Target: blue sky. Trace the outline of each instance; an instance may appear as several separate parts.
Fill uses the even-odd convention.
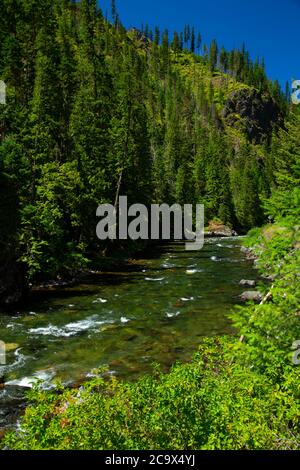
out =
[[[117,8],[124,26],[129,27],[139,27],[147,22],[151,28],[157,25],[162,29],[167,29],[171,32],[175,30],[182,31],[185,24],[194,25],[201,33],[204,42],[208,44],[215,38],[220,45],[224,45],[228,49],[239,47],[244,42],[252,57],[260,56],[265,59],[268,76],[273,79],[278,79],[284,88],[286,80],[291,82],[292,78],[300,80],[300,57],[298,49],[300,42],[300,0],[116,0]],[[110,11],[110,0],[98,0],[104,14]]]

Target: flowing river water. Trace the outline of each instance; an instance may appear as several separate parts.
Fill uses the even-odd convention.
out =
[[[6,343],[6,365],[0,365],[0,421],[0,428],[11,421],[24,401],[24,390],[38,379],[44,380],[44,387],[51,387],[55,379],[60,378],[64,384],[78,384],[93,374],[93,370],[107,364],[109,373],[131,380],[151,371],[155,362],[161,364],[164,371],[177,361],[188,361],[203,337],[233,333],[228,315],[245,288],[239,285],[240,279],[257,279],[258,275],[252,264],[241,250],[241,238],[214,238],[206,240],[203,250],[192,252],[184,250],[184,244],[172,243],[163,247],[158,256],[150,259],[138,259],[128,271],[99,274],[97,283],[77,286],[39,299],[26,309],[7,314],[0,313],[0,339]]]

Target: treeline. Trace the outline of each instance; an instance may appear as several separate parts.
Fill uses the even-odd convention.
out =
[[[228,137],[220,110],[230,86],[233,90],[238,79],[273,93],[281,107],[282,99],[265,76],[262,65],[253,66],[245,51],[225,54],[214,43],[203,57],[184,51],[181,57],[175,51],[182,46],[175,35],[171,46],[166,31],[161,38],[158,29],[153,33],[153,41],[144,40],[134,31],[126,31],[113,8],[113,23],[106,21],[94,0],[83,0],[77,3],[67,0],[4,0],[0,20],[0,77],[7,85],[7,104],[0,106],[0,167],[2,184],[0,190],[2,220],[10,220],[1,227],[1,243],[5,259],[20,259],[25,266],[30,279],[72,273],[84,266],[108,245],[95,239],[96,209],[100,203],[115,203],[118,194],[127,195],[130,203],[205,203],[207,221],[216,217],[242,231],[262,223],[264,219],[259,197],[269,195],[273,182],[273,171],[269,155],[270,139],[266,139],[265,146],[255,146],[239,133],[237,140]],[[227,73],[225,83],[217,88],[212,79],[217,67]],[[187,28],[183,36],[183,48],[193,41],[194,33]]]

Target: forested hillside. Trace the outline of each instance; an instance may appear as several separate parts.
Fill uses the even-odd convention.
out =
[[[271,155],[272,135],[282,126],[287,110],[287,101],[278,84],[267,79],[263,61],[253,61],[243,45],[240,50],[226,51],[214,41],[208,46],[202,41],[201,34],[188,26],[170,38],[167,31],[125,30],[113,5],[113,23],[107,21],[97,6],[96,0],[83,0],[78,3],[68,0],[3,0],[0,23],[0,78],[7,84],[7,105],[0,105],[1,249],[0,295],[2,303],[9,304],[22,298],[26,285],[22,279],[29,281],[70,276],[94,261],[108,247],[97,240],[95,234],[97,205],[106,202],[114,204],[118,194],[127,195],[130,202],[153,203],[204,203],[206,208],[206,222],[216,218],[242,233],[266,220],[260,200],[269,196],[274,183],[274,167]]]
[[[31,406],[27,409],[19,430],[6,436],[5,444],[12,449],[42,449],[147,450],[160,449],[193,450],[197,449],[230,450],[300,450],[300,427],[299,374],[300,352],[299,346],[300,330],[299,316],[300,294],[299,276],[300,250],[299,218],[300,196],[300,154],[299,147],[300,115],[292,115],[285,130],[274,140],[273,161],[277,169],[275,173],[276,187],[266,205],[266,213],[276,218],[274,223],[252,231],[246,242],[257,257],[258,266],[264,276],[268,276],[271,282],[261,303],[237,308],[232,317],[236,331],[236,336],[203,340],[191,364],[176,364],[169,374],[162,374],[155,368],[153,375],[145,377],[134,383],[124,383],[113,378],[105,381],[99,370],[99,378],[87,383],[80,389],[51,392],[36,389],[30,396]]]
[[[126,255],[139,244],[99,242],[96,237],[96,209],[100,203],[116,204],[117,195],[127,195],[130,203],[205,203],[206,223],[225,224],[242,235],[250,231],[245,243],[265,281],[260,286],[262,302],[237,307],[232,314],[234,333],[225,337],[205,338],[199,333],[200,349],[189,364],[176,364],[167,375],[155,368],[152,375],[130,382],[124,382],[100,369],[92,372],[93,379],[77,388],[58,386],[50,392],[36,386],[29,396],[30,402],[15,431],[6,434],[0,445],[7,449],[111,449],[115,450],[176,449],[300,449],[299,365],[300,357],[299,299],[300,116],[298,108],[289,104],[289,89],[283,94],[278,83],[267,79],[263,60],[253,59],[242,45],[239,50],[227,51],[214,41],[208,46],[198,31],[188,25],[170,37],[167,31],[124,29],[112,1],[112,22],[104,18],[95,0],[2,0],[0,23],[0,77],[7,85],[6,104],[0,104],[0,302],[6,306],[23,299],[29,284],[43,280],[74,277],[79,271],[99,265],[105,256],[122,250]],[[37,350],[45,349],[55,337],[47,332],[64,332],[63,343],[73,334],[69,317],[75,308],[76,322],[83,320],[72,303],[63,311],[70,323],[31,328],[36,312],[28,314],[29,330],[52,336],[49,341],[39,339]],[[97,329],[103,322],[101,304],[108,302],[97,294],[90,303],[101,312],[96,317]],[[117,328],[129,322],[120,309]],[[157,329],[170,318],[156,315]],[[217,303],[226,290],[222,288],[213,292]],[[126,341],[134,341],[138,336],[134,330],[127,333]],[[87,351],[79,348],[73,363]],[[181,267],[183,277],[192,272]],[[21,349],[15,340],[9,347]],[[44,320],[54,313],[49,308]],[[140,295],[134,302],[143,305]],[[27,355],[32,361],[33,347]]]

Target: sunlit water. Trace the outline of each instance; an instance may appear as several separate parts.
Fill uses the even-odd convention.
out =
[[[0,367],[0,377],[4,378],[5,386],[0,392],[0,427],[8,416],[8,404],[19,403],[20,387],[29,386],[36,377],[45,380],[46,386],[50,386],[54,379],[59,377],[65,383],[79,383],[87,377],[92,376],[94,369],[107,364],[109,372],[127,379],[132,379],[151,371],[153,362],[160,363],[165,371],[177,360],[188,361],[203,337],[231,333],[232,329],[228,315],[238,300],[238,295],[245,289],[238,284],[241,279],[257,279],[257,273],[240,249],[241,240],[237,238],[224,239],[207,239],[203,250],[196,252],[184,251],[184,245],[173,243],[163,249],[160,257],[136,261],[133,270],[119,273],[105,273],[99,276],[97,285],[81,285],[34,303],[27,310],[0,315],[0,339],[8,345],[7,364]]]

